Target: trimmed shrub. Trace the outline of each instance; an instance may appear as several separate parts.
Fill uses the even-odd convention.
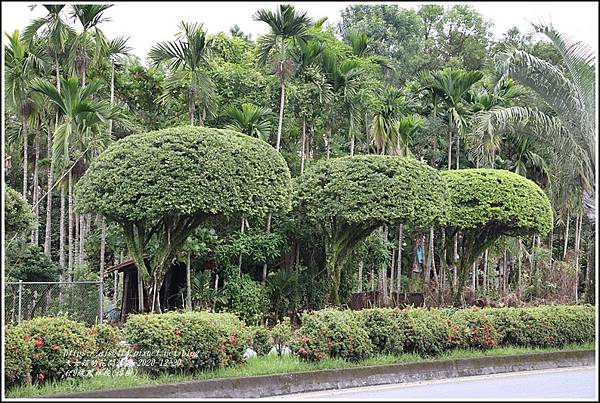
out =
[[[340,305],[341,272],[357,245],[382,224],[416,223],[420,226],[427,227],[439,218],[445,205],[446,185],[439,172],[426,164],[412,158],[378,155],[360,155],[322,160],[309,167],[304,174],[294,179],[293,206],[296,211],[316,227],[323,234],[327,273],[330,284],[331,300],[336,305]]]
[[[364,327],[364,323],[354,311],[342,311],[331,309],[328,309],[302,315],[302,326],[293,344],[292,350],[297,352],[304,359],[319,361],[327,356],[334,358],[340,358],[350,361],[358,361],[370,357],[373,353],[373,346]]]
[[[508,308],[494,309],[490,308],[486,311],[493,319],[500,331],[502,344],[517,345],[533,347],[559,347],[567,344],[593,341],[595,337],[595,314],[593,306],[543,306],[528,308]]]
[[[14,385],[25,384],[31,384],[31,358],[33,350],[33,342],[30,336],[26,335],[22,326],[7,326],[5,329],[5,340],[4,348],[5,352],[4,369],[4,381],[7,388]]]
[[[89,370],[93,369],[84,364],[85,360],[93,359],[96,352],[96,340],[90,329],[86,327],[84,323],[74,321],[60,316],[58,317],[39,317],[23,323],[17,327],[22,327],[24,334],[32,339],[33,344],[31,372],[33,379],[39,381],[54,380],[69,376],[69,370]]]
[[[499,334],[493,321],[484,310],[473,308],[471,309],[463,309],[457,310],[451,313],[449,318],[451,322],[450,325],[454,331],[453,336],[457,329],[460,335],[458,344],[462,346],[481,349],[487,349],[495,347],[498,345]]]
[[[400,310],[387,308],[375,308],[373,309],[366,309],[358,312],[364,323],[365,329],[373,346],[375,351],[379,353],[398,355],[402,353],[404,349],[404,345],[406,337],[404,331],[403,322],[398,319],[404,314]]]
[[[423,356],[434,356],[456,345],[457,329],[445,314],[440,309],[411,309],[406,311],[406,315],[399,318],[401,325],[405,325],[406,338],[405,349],[409,352],[417,353]]]
[[[139,355],[134,357],[137,363],[152,373],[164,372],[193,371],[225,367],[243,362],[243,355],[247,347],[245,340],[247,334],[244,325],[235,315],[227,313],[187,312],[183,313],[175,312],[160,314],[143,314],[130,316],[125,326],[125,338]],[[153,352],[166,353],[168,360],[161,356],[153,356]]]
[[[557,338],[557,345],[561,346],[572,343],[578,343],[587,342],[595,340],[595,319],[596,317],[594,305],[584,305],[583,307],[579,306],[563,306],[549,307],[549,310],[555,309],[551,317],[558,331]]]
[[[120,329],[108,324],[99,324],[91,328],[91,333],[95,336],[96,350],[97,354],[110,354],[111,352],[120,348],[119,344],[122,340],[121,333]]]
[[[249,335],[249,344],[253,349],[256,352],[257,356],[263,356],[267,354],[270,350],[271,346],[271,338],[269,330],[261,326],[253,326],[248,329]]]

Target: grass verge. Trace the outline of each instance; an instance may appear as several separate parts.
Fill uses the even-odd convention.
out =
[[[404,354],[399,356],[381,355],[358,362],[348,362],[341,359],[328,359],[318,363],[312,363],[301,361],[297,356],[268,356],[250,359],[241,368],[237,367],[224,368],[193,374],[172,374],[153,377],[140,371],[126,376],[97,376],[89,378],[74,378],[28,386],[18,386],[6,391],[6,398],[26,398],[46,396],[76,392],[154,385],[196,380],[264,375],[310,371],[325,369],[340,369],[366,366],[448,360],[462,358],[474,358],[488,356],[503,356],[518,355],[541,352],[565,351],[587,349],[592,350],[596,347],[593,343],[567,345],[561,348],[547,348],[501,347],[485,351],[470,349],[459,349],[448,351],[436,357],[425,358],[415,354]]]

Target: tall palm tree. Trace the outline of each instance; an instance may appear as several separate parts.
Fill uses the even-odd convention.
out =
[[[182,22],[178,26],[180,30],[175,41],[161,42],[152,47],[148,55],[154,65],[167,64],[172,73],[166,86],[170,89],[183,83],[187,94],[190,124],[194,126],[198,98],[206,98],[213,90],[214,85],[206,72],[209,65],[210,45],[202,24]]]
[[[100,89],[100,81],[93,81],[84,86],[80,85],[79,80],[75,77],[67,79],[61,78],[61,91],[49,81],[41,79],[33,80],[32,89],[47,96],[58,111],[62,118],[62,123],[57,127],[54,138],[52,157],[56,167],[66,170],[63,176],[68,175],[69,228],[68,232],[69,246],[69,259],[68,268],[70,273],[74,263],[73,212],[73,199],[72,195],[73,183],[73,167],[81,158],[90,161],[93,155],[105,147],[110,139],[103,127],[107,119],[113,118],[117,115],[115,109],[111,107],[109,102],[93,100],[92,96]],[[70,155],[73,150],[82,151],[73,164]]]
[[[407,100],[397,88],[388,85],[384,90],[380,99],[378,99],[378,105],[375,109],[370,134],[372,142],[378,153],[385,154],[395,147],[394,140],[394,128],[395,122],[399,118],[406,108],[407,104]]]
[[[341,60],[339,56],[333,51],[326,49],[323,53],[323,67],[330,83],[333,93],[340,97],[344,110],[347,114],[349,119],[348,134],[350,145],[350,155],[354,155],[355,142],[354,131],[354,127],[357,116],[356,112],[358,99],[357,94],[361,76],[365,72],[361,62],[358,58],[348,58]],[[327,159],[330,154],[330,149],[332,125],[335,119],[332,115],[333,109],[333,102],[330,111],[330,115],[328,121],[328,128],[327,133],[329,137],[327,144]]]
[[[23,37],[27,42],[31,42],[41,38],[45,43],[47,53],[54,63],[55,77],[57,87],[60,93],[60,61],[65,58],[67,50],[67,43],[76,36],[76,31],[61,18],[65,4],[56,4],[48,5],[44,5],[47,12],[46,16],[34,19],[23,31]],[[52,190],[54,187],[54,165],[51,152],[52,153],[53,131],[48,129],[47,148],[47,157],[52,161],[48,169],[46,203],[46,215],[44,249],[44,254],[49,257],[51,256],[51,232],[52,222],[51,218],[52,206]],[[58,127],[58,111],[55,118],[55,128]]]
[[[99,27],[101,23],[111,20],[104,16],[105,11],[114,6],[110,4],[88,4],[78,5],[76,4],[71,6],[70,16],[74,21],[78,21],[83,26],[83,32],[75,37],[71,47],[72,49],[70,53],[71,59],[71,64],[82,79],[82,84],[86,85],[87,72],[91,64],[99,62],[104,56],[103,51],[106,47],[106,37]]]
[[[448,121],[448,169],[451,169],[452,146],[453,138],[455,138],[457,142],[456,168],[459,168],[459,144],[460,137],[464,134],[467,123],[467,117],[470,113],[468,102],[469,92],[474,84],[478,82],[484,75],[478,71],[467,71],[459,69],[449,68],[444,69],[422,76],[421,80],[423,85],[421,89],[427,91],[433,98],[441,101]]]
[[[292,55],[293,48],[299,44],[307,41],[310,37],[309,28],[313,21],[308,16],[306,12],[296,10],[292,5],[285,4],[278,6],[275,12],[265,9],[258,10],[252,19],[268,24],[271,32],[258,38],[258,49],[259,63],[264,65],[270,57],[273,70],[280,82],[280,105],[276,149],[279,150],[281,145],[281,138],[285,101],[285,84],[288,78],[292,76],[295,70]]]
[[[502,52],[498,60],[498,68],[505,76],[510,77],[534,91],[551,110],[552,114],[527,106],[514,106],[506,108],[495,108],[489,111],[479,127],[482,132],[500,133],[519,130],[550,144],[562,156],[561,164],[571,167],[584,190],[584,199],[587,217],[591,222],[595,222],[595,170],[596,158],[595,153],[596,129],[595,90],[595,56],[593,51],[582,42],[574,42],[551,26],[533,24],[537,32],[546,36],[562,57],[566,72],[551,64],[522,50],[510,48]]]
[[[8,40],[8,44],[5,48],[5,64],[6,102],[10,109],[15,112],[21,122],[21,138],[23,142],[23,196],[27,199],[28,183],[28,154],[29,132],[29,121],[34,109],[33,101],[31,98],[31,81],[44,66],[45,62],[40,42],[27,42],[22,39],[19,31],[15,30],[11,35],[5,34]]]
[[[232,123],[228,124],[226,128],[240,132],[250,136],[259,138],[263,140],[268,140],[270,134],[272,129],[272,113],[270,109],[261,107],[250,103],[243,103],[240,108],[233,106],[228,107],[225,111],[225,114],[232,119]]]

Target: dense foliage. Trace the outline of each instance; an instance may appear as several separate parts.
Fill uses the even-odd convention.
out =
[[[4,191],[4,218],[5,232],[8,239],[17,235],[21,235],[25,234],[35,226],[34,216],[31,207],[24,197],[15,190],[9,186],[5,186]]]
[[[231,313],[214,313],[203,311],[132,315],[122,331],[106,325],[86,327],[82,324],[59,318],[41,318],[6,328],[5,349],[6,353],[5,378],[8,385],[13,385],[57,379],[69,365],[69,360],[89,360],[87,364],[79,363],[92,374],[102,368],[103,363],[127,355],[135,361],[141,370],[154,374],[204,371],[234,365],[243,366],[246,349],[251,347],[260,355],[268,354],[272,346],[280,354],[289,349],[302,360],[319,361],[328,358],[338,358],[355,362],[380,354],[399,355],[413,353],[426,357],[433,357],[456,348],[485,350],[500,346],[545,347],[560,347],[574,343],[589,343],[595,340],[596,315],[594,306],[553,305],[524,308],[419,309],[376,308],[359,311],[331,309],[304,313],[300,327],[293,331],[287,318],[270,330],[261,326],[246,327],[242,321]],[[61,352],[75,348],[79,357],[65,358]],[[123,346],[116,345],[122,339],[128,343]]]
[[[487,169],[465,169],[461,170],[444,171],[442,174],[448,185],[448,205],[445,211],[444,224],[448,239],[460,235],[460,255],[462,256],[459,268],[459,285],[455,298],[455,304],[461,305],[460,298],[468,268],[483,251],[503,235],[515,236],[535,234],[544,235],[552,229],[553,214],[549,199],[535,183],[517,174],[507,171]]]
[[[463,169],[454,171],[443,171],[442,175],[446,181],[448,188],[448,207],[445,212],[446,226],[467,230],[491,231],[495,235],[506,234],[516,236],[535,232],[543,235],[548,233],[552,228],[553,214],[549,199],[538,185],[524,177],[507,171],[488,169]]]
[[[95,212],[119,223],[124,231],[129,251],[148,285],[149,306],[155,307],[156,295],[152,290],[160,287],[169,263],[181,248],[188,237],[198,226],[209,219],[236,214],[244,216],[262,216],[271,211],[288,209],[290,195],[289,172],[282,157],[265,142],[232,131],[206,128],[181,127],[130,136],[114,144],[95,160],[76,187],[77,205],[81,212]],[[147,250],[145,246],[156,232],[159,244],[150,271],[146,267],[143,257]]]
[[[222,313],[216,314],[204,312],[195,312],[179,313],[172,312],[164,314],[132,315],[127,322],[124,331],[126,340],[130,343],[134,351],[153,351],[166,352],[170,359],[169,364],[163,368],[151,365],[144,365],[150,372],[169,371],[174,372],[212,369],[224,367],[242,362],[242,358],[247,346],[247,339],[243,323],[233,314]],[[140,363],[147,361],[142,354],[136,360]]]
[[[354,299],[381,296],[376,305],[393,306],[394,294],[421,293],[427,306],[480,303],[491,305],[595,301],[595,117],[596,57],[593,51],[549,24],[532,24],[530,33],[511,27],[501,35],[493,35],[493,21],[469,4],[441,5],[351,4],[342,9],[335,23],[291,5],[272,5],[254,12],[252,18],[267,31],[255,38],[235,25],[227,32],[208,32],[200,17],[172,26],[175,37],[163,37],[144,55],[126,37],[105,35],[106,20],[123,18],[118,4],[54,4],[36,6],[39,17],[5,36],[4,59],[4,182],[17,191],[6,194],[6,264],[11,280],[72,280],[84,265],[97,279],[106,268],[132,257],[139,263],[147,296],[135,309],[162,311],[158,290],[171,261],[189,262],[194,285],[192,306],[239,312],[236,297],[223,304],[224,286],[242,274],[263,282],[269,299],[262,308],[254,304],[251,323],[259,319],[269,323],[335,302],[344,305]],[[379,191],[392,192],[392,181],[381,169],[368,184],[345,177],[330,199],[316,182],[299,194],[316,208],[287,211],[287,171],[300,182],[334,172],[340,156],[413,157],[433,169],[487,168],[513,172],[534,182],[549,199],[553,225],[545,224],[547,203],[510,203],[512,214],[542,214],[522,224],[527,231],[509,231],[480,250],[462,236],[491,217],[505,218],[506,208],[473,209],[466,197],[452,227],[438,224],[419,192],[433,183],[417,180],[403,196],[380,203]],[[105,293],[120,306],[122,275],[106,279]],[[347,245],[337,245],[326,230],[333,216],[342,218],[335,237]],[[209,160],[213,176],[200,175],[193,164]],[[140,258],[145,252],[152,257],[148,268]],[[20,192],[29,206],[14,204]],[[69,298],[76,304],[86,299],[86,294]],[[432,201],[438,192],[425,190]],[[89,303],[80,311],[96,311]],[[358,225],[375,225],[375,232]],[[517,196],[506,189],[508,201]],[[102,182],[90,185],[92,175]],[[191,132],[204,133],[199,141]],[[522,191],[532,190],[524,181]]]
[[[445,185],[438,172],[426,165],[412,158],[373,155],[338,158],[320,162],[309,168],[305,174],[296,181],[294,192],[295,207],[298,213],[306,216],[319,227],[325,238],[326,267],[332,283],[332,301],[339,305],[339,293],[341,269],[358,242],[363,240],[378,227],[385,224],[409,223],[416,225],[426,227],[432,224],[442,213],[445,197]]]

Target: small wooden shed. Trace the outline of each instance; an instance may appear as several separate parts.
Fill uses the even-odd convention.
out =
[[[107,269],[104,274],[105,278],[118,272],[123,274],[123,279],[120,312],[120,320],[124,320],[129,313],[138,313],[138,282],[137,267],[133,259],[128,259]],[[182,294],[181,290],[186,287],[186,265],[176,261],[167,272],[160,290],[160,302],[162,311],[174,310],[185,306],[185,298],[182,298]],[[149,256],[145,256],[146,264],[150,264]],[[146,300],[147,295],[144,295],[144,303]]]

